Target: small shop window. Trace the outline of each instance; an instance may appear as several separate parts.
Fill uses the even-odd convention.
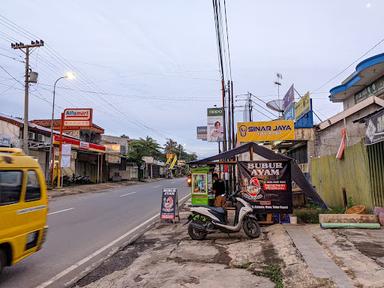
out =
[[[35,201],[41,199],[41,192],[39,180],[37,175],[36,171],[30,170],[29,172],[28,170],[27,181],[27,187],[26,192],[25,201]]]
[[[0,171],[0,205],[2,206],[17,203],[20,201],[21,190],[22,186],[22,171],[7,171],[4,170]]]

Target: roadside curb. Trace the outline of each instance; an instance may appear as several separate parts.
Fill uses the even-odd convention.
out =
[[[88,275],[93,271],[103,264],[103,262],[110,258],[117,253],[123,249],[127,246],[135,242],[148,231],[153,228],[158,221],[159,221],[160,213],[154,215],[152,220],[148,223],[143,228],[136,231],[133,234],[130,238],[111,250],[107,255],[98,260],[94,263],[88,266],[73,279],[65,283],[65,287],[78,287],[74,285],[80,280]],[[189,194],[179,200],[179,208],[181,207],[190,199],[191,195]]]

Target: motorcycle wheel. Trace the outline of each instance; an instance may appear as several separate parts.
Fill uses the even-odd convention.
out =
[[[190,223],[188,227],[188,233],[191,238],[191,239],[196,240],[204,240],[206,238],[207,234],[208,233],[201,230],[197,229],[193,227],[192,223]],[[199,222],[198,224],[200,224]]]
[[[259,225],[256,219],[250,217],[246,217],[243,222],[243,229],[246,235],[250,238],[257,238],[260,236],[261,232],[260,226]]]

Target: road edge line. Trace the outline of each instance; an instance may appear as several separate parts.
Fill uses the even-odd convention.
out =
[[[51,285],[55,282],[68,274],[86,263],[95,257],[112,247],[119,242],[130,235],[135,234],[129,240],[125,242],[120,245],[105,257],[102,258],[97,266],[92,267],[92,264],[85,268],[84,271],[88,271],[83,275],[82,271],[79,273],[80,277],[76,277],[68,282],[65,286],[67,287],[72,285],[76,282],[83,278],[98,267],[107,259],[111,257],[119,251],[124,247],[134,242],[152,227],[157,221],[157,219],[160,215],[160,213],[156,213],[156,214],[143,222],[134,228],[125,233],[114,240],[108,244],[100,248],[91,254],[84,258],[78,261],[64,270],[43,283],[35,287],[38,288],[45,288]],[[179,206],[181,206],[190,198],[191,194],[188,194],[179,201]],[[141,233],[133,234],[138,231],[141,227],[145,227]]]

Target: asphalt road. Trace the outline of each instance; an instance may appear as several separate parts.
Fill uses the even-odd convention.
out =
[[[49,205],[48,223],[49,227],[47,240],[42,250],[14,266],[6,268],[0,278],[0,287],[14,288],[43,287],[61,287],[94,262],[111,252],[112,249],[128,240],[124,236],[150,218],[159,213],[160,209],[160,201],[162,188],[178,188],[180,200],[190,192],[185,179],[171,179],[123,187],[96,193],[90,193],[63,197],[52,200]],[[54,280],[51,284],[50,280]]]

